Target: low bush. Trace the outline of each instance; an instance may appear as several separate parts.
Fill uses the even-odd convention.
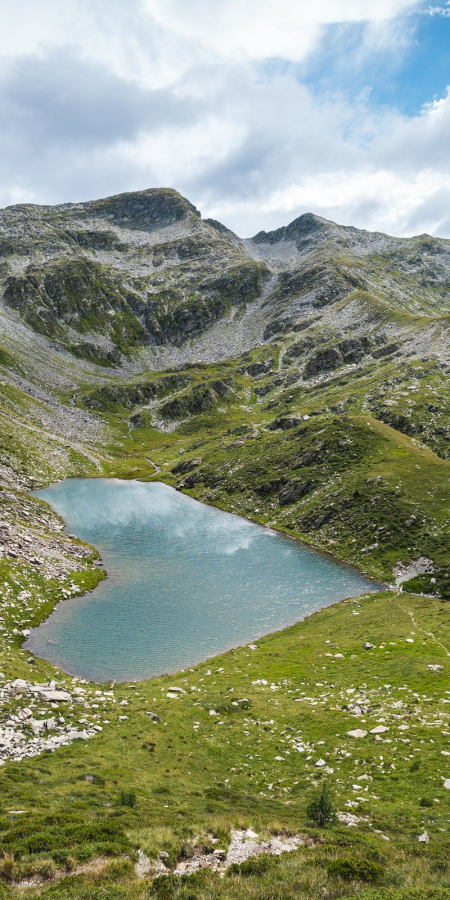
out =
[[[240,863],[234,863],[228,868],[227,875],[230,876],[238,875],[246,877],[257,876],[262,876],[275,866],[277,862],[276,858],[274,858],[266,854],[262,854],[250,858]]]
[[[119,796],[119,805],[121,806],[128,807],[134,809],[136,806],[137,800],[137,796],[135,791],[131,789],[127,790],[121,790]]]
[[[367,859],[355,857],[349,857],[333,860],[327,867],[328,874],[332,877],[338,877],[350,881],[354,880],[366,882],[375,882],[380,880],[383,876],[383,868],[377,863]]]

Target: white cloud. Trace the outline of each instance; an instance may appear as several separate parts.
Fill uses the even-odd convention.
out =
[[[424,11],[425,14],[433,17],[437,15],[445,17],[450,17],[450,3],[447,3],[446,7],[437,7],[439,6],[430,7]]]
[[[271,57],[279,57],[295,61],[303,59],[315,46],[323,25],[353,22],[381,23],[418,6],[418,0],[313,0],[227,0],[189,0],[145,0],[144,6],[156,21],[166,29],[176,33],[227,59],[244,59],[259,60]]]

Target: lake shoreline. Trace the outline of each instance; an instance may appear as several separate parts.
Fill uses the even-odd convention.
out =
[[[251,529],[257,529],[257,534],[270,534],[273,539],[284,542],[286,538],[290,538],[289,544],[305,554],[309,563],[314,567],[315,560],[320,559],[329,566],[336,567],[339,572],[344,574],[344,581],[354,575],[356,580],[361,580],[361,585],[356,585],[354,593],[347,593],[345,597],[334,599],[333,597],[320,594],[320,605],[308,608],[305,604],[318,601],[307,601],[308,592],[301,594],[303,607],[299,616],[300,609],[288,618],[288,611],[283,605],[283,601],[279,600],[284,619],[279,624],[275,621],[261,624],[260,628],[243,635],[236,634],[219,646],[214,646],[211,653],[198,647],[199,652],[187,659],[182,656],[164,666],[157,665],[154,671],[147,675],[142,672],[123,676],[118,669],[101,677],[86,671],[81,671],[63,659],[62,655],[47,654],[42,652],[42,648],[37,649],[32,639],[28,639],[23,645],[25,649],[70,674],[87,679],[95,683],[103,683],[114,678],[121,682],[135,682],[152,678],[165,674],[171,674],[205,661],[225,652],[258,640],[267,635],[281,631],[302,621],[312,612],[353,596],[357,596],[368,590],[372,593],[386,590],[383,584],[365,576],[346,561],[338,561],[330,554],[310,547],[293,536],[275,528],[255,522],[250,519],[197,500],[173,489],[162,481],[140,482],[142,481],[102,478],[104,479],[70,479],[56,483],[55,487],[70,484],[95,481],[123,487],[132,485],[141,486],[153,485],[158,486],[165,492],[172,492],[171,497],[183,497],[188,503],[191,510],[193,504],[198,508],[212,512],[216,510],[220,516],[227,516],[227,523],[232,519],[240,530],[244,522]],[[115,580],[107,567],[106,577],[98,584],[93,596],[97,602],[102,602],[101,594],[106,595],[115,584]],[[57,603],[50,614],[45,620],[45,626],[49,623],[51,628],[59,620],[61,607],[67,609],[65,599]],[[60,509],[56,508],[58,514],[64,522],[66,531],[74,532],[73,522],[69,522]],[[32,492],[45,502],[48,502],[41,492]],[[279,584],[283,585],[283,577],[279,576],[276,587],[278,593]],[[101,552],[107,556],[107,548],[100,545]],[[90,546],[98,546],[89,537],[88,542]],[[242,606],[247,606],[247,596],[245,596]],[[78,604],[84,595],[77,594]],[[330,591],[329,584],[325,584],[326,592]],[[56,509],[50,501],[51,508]]]

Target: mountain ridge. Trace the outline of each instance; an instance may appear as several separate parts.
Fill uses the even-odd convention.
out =
[[[439,238],[396,238],[339,225],[307,212],[274,232],[259,232],[254,238],[242,239],[221,223],[203,218],[190,202],[171,189],[151,189],[83,203],[41,207],[19,204],[0,212],[0,288],[4,305],[17,311],[31,328],[54,339],[77,356],[109,366],[119,365],[132,355],[137,366],[136,348],[180,347],[218,325],[243,316],[247,323],[255,309],[253,336],[237,350],[249,349],[252,343],[263,343],[292,324],[296,328],[309,310],[334,304],[357,290],[373,292],[373,301],[386,303],[394,314],[407,312],[440,316],[450,315],[450,244]],[[262,307],[256,302],[272,277],[273,286]],[[149,356],[144,353],[142,369],[149,363]],[[419,269],[421,273],[420,290],[416,283]]]

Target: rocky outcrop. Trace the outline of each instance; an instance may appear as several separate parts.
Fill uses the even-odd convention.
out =
[[[125,385],[116,384],[106,385],[82,396],[83,405],[90,409],[100,411],[118,408],[130,409],[137,405],[146,403],[173,391],[179,390],[186,386],[190,380],[188,375],[176,373],[148,381],[140,381],[133,384]]]
[[[283,430],[288,430],[296,427],[301,424],[303,420],[301,416],[278,416],[273,422],[269,423],[267,427],[269,431],[274,431],[279,429]]]
[[[311,481],[303,481],[299,479],[292,479],[286,487],[279,493],[279,502],[281,506],[284,506],[292,504],[296,502],[308,494],[315,488]]]
[[[304,377],[306,378],[313,377],[322,373],[334,370],[343,364],[344,360],[343,356],[339,349],[335,347],[330,348],[320,352],[311,358],[306,365],[304,371]]]
[[[198,466],[202,461],[199,457],[198,459],[190,459],[182,460],[174,466],[171,470],[172,474],[178,475],[179,474],[184,475],[190,472]]]
[[[220,398],[229,398],[231,391],[231,382],[227,382],[220,380],[212,380],[206,383],[198,385],[188,392],[179,395],[163,404],[159,409],[159,413],[163,418],[174,419],[180,419],[206,411],[215,406]]]

